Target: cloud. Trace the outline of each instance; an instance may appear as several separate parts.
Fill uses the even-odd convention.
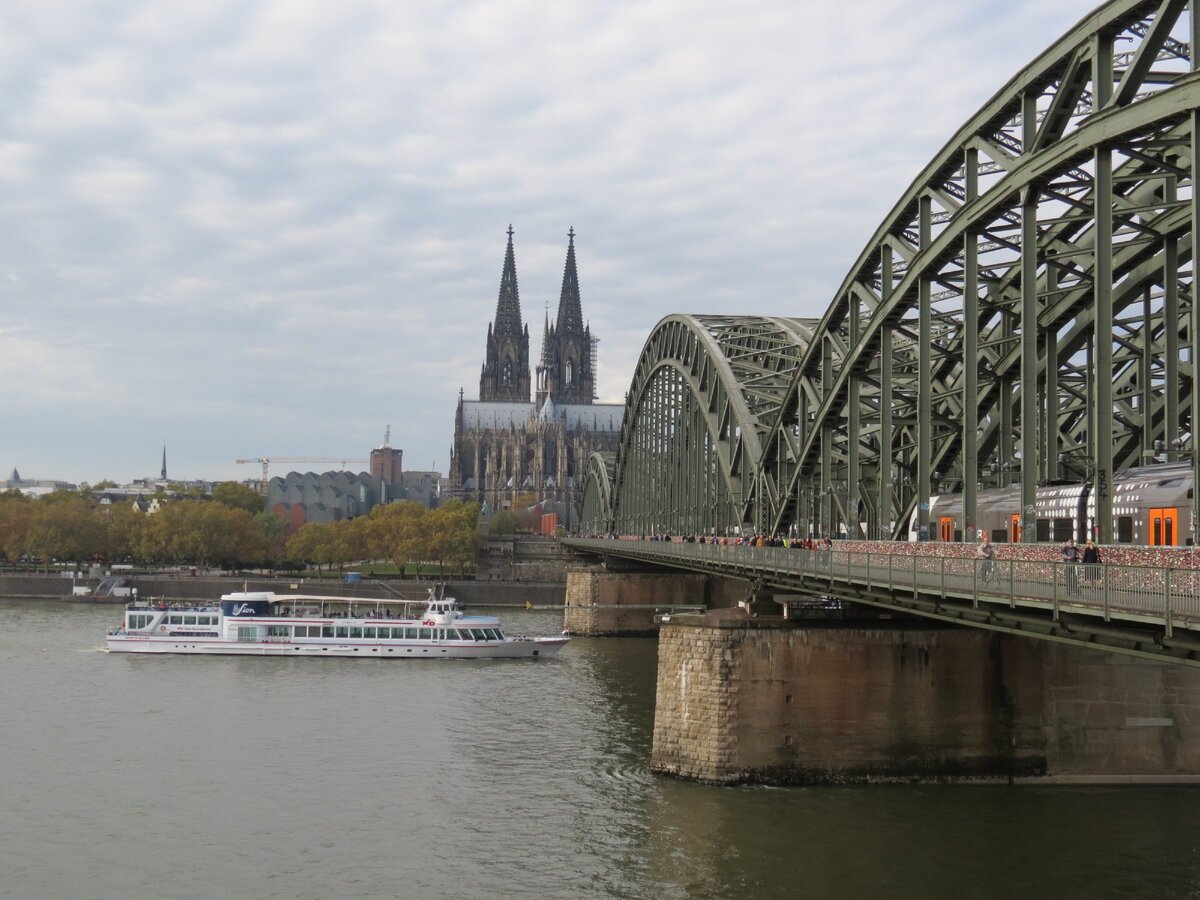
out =
[[[819,315],[881,218],[931,156],[987,98],[1091,7],[1078,2],[965,3],[870,0],[810,12],[803,4],[683,2],[548,5],[527,0],[473,0],[450,4],[271,2],[257,4],[109,1],[97,5],[15,4],[0,10],[0,209],[7,241],[0,254],[0,364],[9,396],[0,464],[49,477],[93,480],[154,472],[164,438],[183,474],[247,478],[231,461],[249,454],[360,456],[390,424],[408,459],[445,466],[459,386],[474,397],[488,320],[494,312],[507,225],[514,223],[522,303],[536,357],[544,310],[556,308],[569,226],[575,226],[584,313],[600,339],[600,392],[619,401],[643,341],[658,318],[675,311]],[[62,439],[64,419],[90,436],[86,444]]]

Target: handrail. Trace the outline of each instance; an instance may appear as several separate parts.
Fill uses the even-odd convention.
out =
[[[982,603],[1027,608],[1045,608],[1056,619],[1065,612],[1163,627],[1168,637],[1177,629],[1200,631],[1200,570],[1094,564],[1085,565],[1041,560],[983,560],[978,558],[868,553],[842,548],[807,549],[650,541],[570,538],[563,542],[576,548],[647,560],[697,561],[714,570],[753,578],[773,574],[831,584],[835,581],[874,589],[883,587],[881,555],[887,557],[887,591],[921,593],[970,602],[976,608]]]

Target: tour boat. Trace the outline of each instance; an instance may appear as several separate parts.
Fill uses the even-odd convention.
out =
[[[127,607],[122,624],[107,635],[107,649],[112,652],[343,657],[394,659],[430,659],[533,658],[554,656],[570,639],[566,637],[516,637],[505,634],[497,617],[465,615],[453,598],[437,596],[432,592],[418,615],[403,601],[300,595],[279,595],[269,592],[237,592],[223,595],[217,605],[133,603]]]

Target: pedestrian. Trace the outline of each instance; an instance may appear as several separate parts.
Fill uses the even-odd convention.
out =
[[[1061,555],[1062,560],[1065,565],[1065,575],[1068,593],[1077,594],[1079,590],[1077,579],[1077,564],[1080,558],[1080,552],[1075,543],[1074,539],[1068,539],[1062,548]]]
[[[990,582],[994,568],[994,560],[995,552],[987,534],[983,534],[981,542],[976,550],[976,557],[980,562],[980,578],[985,584]]]
[[[1091,586],[1100,579],[1101,560],[1099,551],[1093,540],[1089,538],[1083,551],[1082,556],[1082,561],[1084,569],[1084,577]]]

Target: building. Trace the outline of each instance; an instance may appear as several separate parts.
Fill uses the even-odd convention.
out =
[[[3,489],[17,491],[31,497],[39,497],[60,490],[67,490],[72,491],[77,489],[77,485],[66,481],[47,479],[23,479],[16,468],[14,468],[9,479],[7,479]]]
[[[488,328],[478,401],[466,400],[460,389],[450,467],[450,494],[495,510],[509,508],[523,495],[535,498],[547,512],[556,511],[564,525],[575,521],[588,458],[594,450],[616,450],[624,405],[596,403],[595,342],[583,317],[572,228],[568,233],[569,243],[555,322],[546,314],[534,396],[530,367],[528,326],[522,322],[512,231],[510,225],[495,318]]]

